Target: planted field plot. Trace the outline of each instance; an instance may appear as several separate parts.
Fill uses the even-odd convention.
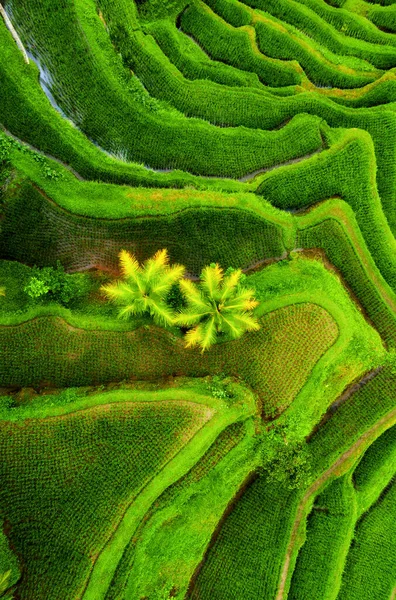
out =
[[[0,13],[0,598],[28,600],[394,600],[396,592],[395,499],[396,447],[396,11],[391,0],[65,0],[1,0]]]

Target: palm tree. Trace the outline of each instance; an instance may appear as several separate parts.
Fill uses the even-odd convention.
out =
[[[119,254],[120,266],[123,279],[114,283],[103,285],[101,290],[109,300],[120,306],[119,316],[124,319],[132,315],[142,315],[148,312],[159,325],[172,324],[174,319],[174,313],[165,302],[165,298],[173,284],[180,280],[184,275],[185,267],[177,264],[170,266],[167,250],[163,249],[158,251],[153,257],[146,260],[141,267],[134,255],[125,250],[121,250]]]
[[[225,276],[220,266],[216,262],[215,266],[208,266],[203,269],[201,275],[201,281],[198,286],[187,279],[182,279],[179,284],[187,303],[187,307],[176,316],[175,323],[184,327],[194,327],[187,332],[185,337],[186,347],[200,346],[203,352],[215,343],[219,333],[224,333],[231,339],[239,338],[245,331],[254,331],[259,329],[258,321],[252,314],[252,310],[259,304],[254,298],[254,290],[242,287],[239,283],[243,272],[239,269]]]

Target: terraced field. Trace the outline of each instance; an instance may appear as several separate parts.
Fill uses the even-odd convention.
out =
[[[0,524],[0,598],[23,600],[392,600],[396,599],[396,4],[389,0],[2,0],[0,7]]]

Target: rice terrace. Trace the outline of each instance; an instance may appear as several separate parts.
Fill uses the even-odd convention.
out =
[[[0,599],[12,600],[396,600],[396,0],[0,0]]]

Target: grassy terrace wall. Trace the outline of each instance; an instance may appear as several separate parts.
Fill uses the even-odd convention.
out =
[[[393,0],[141,0],[3,0],[0,12],[0,531],[0,596],[10,600],[326,600],[394,600],[395,595],[396,259],[396,13]],[[221,337],[207,352],[185,347],[181,328],[154,325],[148,313],[119,321],[116,307],[105,302],[99,286],[120,276],[118,254],[122,248],[135,254],[140,264],[162,248],[196,280],[209,263],[243,269],[260,305],[253,310],[261,328],[230,342]],[[77,295],[66,302],[52,291],[36,299],[27,294],[32,277],[61,262]]]

